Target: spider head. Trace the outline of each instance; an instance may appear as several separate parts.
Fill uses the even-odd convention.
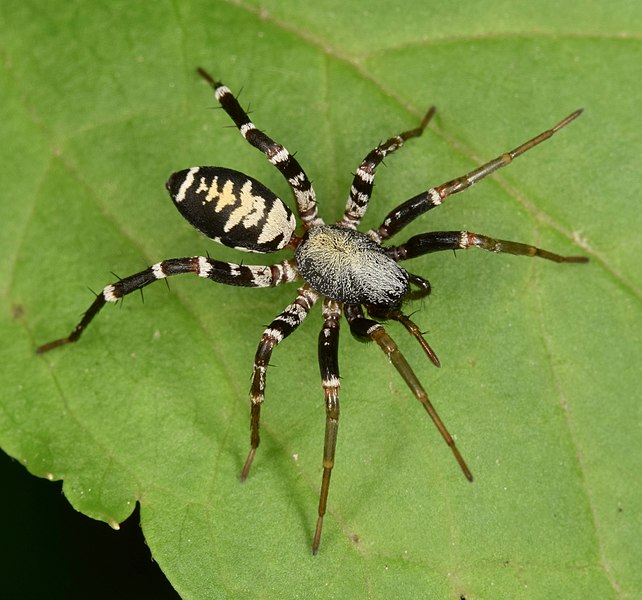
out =
[[[344,303],[372,305],[388,311],[398,308],[409,290],[408,273],[386,254],[380,246],[361,232],[338,225],[323,225],[310,228],[296,250],[296,259],[301,276],[316,290],[327,297]]]

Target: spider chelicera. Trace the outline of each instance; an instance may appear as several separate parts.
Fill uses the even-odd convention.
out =
[[[318,215],[315,194],[310,181],[296,159],[281,145],[256,128],[229,89],[199,67],[198,72],[214,90],[215,97],[249,143],[261,151],[286,179],[293,191],[303,231],[295,234],[296,221],[292,212],[280,198],[256,180],[240,172],[220,167],[194,167],[171,174],[166,186],[176,206],[189,223],[211,239],[236,249],[265,254],[285,248],[293,250],[295,257],[267,266],[228,263],[202,256],[167,259],[105,287],[69,335],[38,347],[38,354],[77,340],[106,302],[113,302],[157,280],[188,272],[224,284],[248,287],[270,287],[301,280],[295,299],[265,328],[255,356],[251,388],[251,432],[250,449],[240,477],[246,479],[259,444],[259,421],[266,385],[266,371],[274,347],[292,333],[303,321],[315,303],[322,301],[323,327],[319,335],[318,355],[326,408],[323,468],[316,527],[312,543],[313,554],[318,551],[335,455],[339,417],[339,386],[338,347],[340,318],[343,313],[354,337],[362,341],[374,341],[379,345],[434,422],[468,480],[474,479],[453,439],[433,407],[421,383],[380,321],[397,320],[421,345],[428,358],[438,367],[440,362],[415,323],[401,310],[404,301],[425,297],[431,292],[429,281],[402,268],[397,262],[432,252],[476,247],[498,253],[540,257],[557,262],[584,263],[587,257],[563,256],[526,244],[496,239],[467,231],[441,231],[418,234],[398,246],[381,245],[417,217],[440,204],[449,196],[464,190],[553,135],[581,114],[580,108],[553,127],[465,175],[416,195],[391,211],[378,228],[362,233],[356,229],[365,214],[371,195],[376,168],[387,155],[399,149],[408,138],[420,137],[436,110],[432,106],[418,127],[392,137],[369,152],[356,170],[343,216],[336,224],[326,225]]]

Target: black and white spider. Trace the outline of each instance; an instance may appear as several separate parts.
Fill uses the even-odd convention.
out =
[[[472,482],[472,474],[409,364],[379,321],[392,320],[400,322],[421,345],[430,360],[437,366],[441,364],[414,322],[401,311],[404,301],[427,296],[431,290],[429,281],[402,268],[397,262],[432,252],[478,247],[489,251],[540,257],[557,262],[586,263],[586,257],[564,257],[530,245],[492,238],[467,231],[442,231],[419,234],[396,246],[381,245],[423,213],[441,204],[448,196],[464,190],[548,138],[580,115],[581,110],[575,111],[552,128],[465,175],[420,193],[392,210],[377,229],[362,233],[356,229],[365,214],[371,195],[376,168],[387,155],[399,149],[407,139],[420,136],[436,110],[432,107],[417,128],[395,135],[369,152],[356,170],[343,217],[335,225],[326,225],[318,215],[313,187],[297,160],[282,146],[256,128],[229,89],[201,69],[197,72],[213,87],[215,97],[249,143],[261,151],[286,179],[293,190],[303,234],[294,233],[297,224],[293,213],[280,198],[256,180],[240,172],[220,167],[195,167],[174,173],[165,184],[179,212],[197,229],[216,242],[241,250],[266,254],[285,248],[294,250],[294,257],[266,267],[229,263],[202,256],[164,260],[140,272],[105,286],[70,335],[38,347],[38,354],[77,340],[106,302],[113,302],[157,280],[188,272],[224,284],[248,287],[270,287],[301,280],[296,298],[265,328],[256,353],[251,386],[251,446],[240,477],[246,479],[259,443],[259,419],[266,386],[266,371],[273,349],[301,324],[315,303],[322,299],[323,327],[319,335],[318,354],[326,407],[323,470],[316,527],[312,543],[313,554],[318,550],[335,455],[339,417],[339,386],[338,347],[340,318],[343,313],[355,338],[378,343],[427,412],[452,451],[466,478]]]

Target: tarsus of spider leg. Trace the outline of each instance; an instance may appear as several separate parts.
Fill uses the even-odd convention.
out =
[[[379,326],[371,334],[372,339],[377,343],[388,356],[391,362],[411,389],[415,396],[422,404],[430,416],[445,441],[452,451],[462,471],[467,479],[472,482],[473,478],[472,474],[465,461],[457,448],[454,440],[436,411],[429,399],[427,394],[408,363],[392,338],[388,335],[383,326]]]

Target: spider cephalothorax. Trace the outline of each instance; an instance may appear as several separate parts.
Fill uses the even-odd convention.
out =
[[[233,264],[201,256],[163,260],[143,271],[106,286],[68,336],[38,347],[39,354],[77,339],[106,302],[113,302],[159,279],[190,272],[223,284],[251,287],[273,287],[287,282],[302,281],[295,299],[266,327],[256,353],[251,388],[251,447],[240,477],[246,479],[259,443],[259,420],[266,384],[266,371],[273,349],[302,323],[314,304],[321,299],[324,324],[319,336],[319,361],[326,406],[326,424],[323,457],[323,472],[316,528],[312,543],[313,553],[318,551],[335,455],[339,414],[338,332],[342,313],[355,337],[363,341],[374,341],[382,348],[434,422],[469,481],[473,476],[413,371],[381,323],[365,316],[364,309],[377,320],[398,320],[421,345],[430,360],[438,367],[440,363],[418,328],[401,310],[404,301],[428,296],[430,289],[429,281],[402,268],[397,262],[432,252],[477,247],[491,251],[546,258],[557,262],[586,263],[586,257],[565,257],[529,245],[492,238],[467,231],[441,231],[418,234],[397,247],[382,244],[423,213],[441,204],[446,197],[464,190],[554,134],[582,113],[579,109],[547,131],[465,175],[418,194],[389,213],[379,228],[363,234],[355,229],[365,214],[372,190],[375,171],[385,156],[399,149],[407,139],[421,135],[435,111],[431,107],[418,128],[394,136],[370,151],[356,170],[343,217],[336,225],[326,225],[317,215],[315,194],[309,179],[295,158],[283,147],[256,128],[229,89],[199,68],[198,73],[213,87],[215,96],[247,141],[264,153],[293,189],[303,234],[295,234],[296,220],[291,210],[270,190],[244,173],[220,167],[195,167],[174,173],[165,184],[179,212],[197,229],[215,241],[240,250],[267,253],[286,248],[294,249],[295,257],[269,266]]]
[[[295,255],[299,272],[302,278],[323,296],[343,303],[372,305],[388,309],[398,309],[409,291],[408,273],[385,253],[382,247],[365,234],[341,225],[318,225],[309,229],[296,249]]]

